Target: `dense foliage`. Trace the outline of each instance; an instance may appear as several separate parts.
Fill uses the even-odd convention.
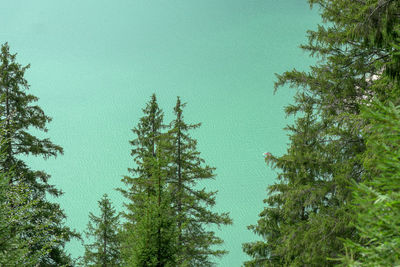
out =
[[[365,128],[364,133],[366,140],[367,148],[365,152],[366,156],[364,162],[366,177],[365,181],[354,186],[353,212],[356,216],[355,225],[360,237],[354,240],[350,239],[346,240],[346,254],[342,260],[344,266],[396,266],[400,264],[400,235],[398,229],[400,222],[400,195],[399,191],[400,157],[400,106],[395,106],[390,102],[386,105],[380,102],[373,102],[371,106],[366,107],[363,111],[363,117],[369,121],[369,127]]]
[[[163,123],[163,114],[158,106],[155,94],[143,111],[145,115],[133,131],[138,137],[130,143],[134,146],[132,153],[137,167],[129,170],[137,177],[126,177],[122,179],[129,189],[119,189],[129,201],[126,205],[128,210],[125,216],[127,220],[124,226],[123,236],[125,241],[122,247],[126,264],[130,266],[209,266],[213,264],[211,256],[222,256],[226,251],[217,249],[213,246],[223,243],[220,238],[216,237],[214,232],[207,228],[213,225],[231,224],[231,220],[227,213],[219,214],[210,210],[215,204],[215,192],[208,192],[204,189],[196,188],[197,181],[214,177],[213,168],[207,166],[201,166],[204,162],[196,148],[197,141],[189,136],[188,131],[197,128],[199,124],[189,125],[184,122],[182,113],[184,105],[178,100],[174,110],[176,117],[172,122],[168,131],[162,131],[167,127]]]
[[[400,136],[400,2],[392,0],[307,0],[311,7],[318,6],[323,22],[314,30],[308,31],[308,43],[300,47],[319,60],[307,71],[292,70],[276,76],[275,90],[285,86],[297,89],[293,104],[285,108],[286,115],[295,117],[294,124],[287,126],[290,143],[286,153],[279,157],[266,152],[266,162],[278,171],[277,182],[269,186],[264,208],[257,223],[248,227],[263,240],[243,244],[243,249],[250,257],[244,266],[396,266],[400,265]],[[122,180],[125,186],[118,189],[125,198],[123,222],[106,193],[99,202],[100,216],[90,213],[86,233],[85,253],[80,264],[87,266],[213,266],[215,258],[228,253],[219,247],[224,241],[213,232],[214,228],[233,223],[228,213],[214,212],[217,191],[207,191],[200,183],[215,178],[215,168],[207,165],[197,149],[197,140],[189,135],[201,125],[186,123],[183,113],[185,106],[178,97],[173,112],[175,118],[168,124],[164,124],[164,115],[154,93],[143,110],[143,116],[132,130],[136,138],[131,141],[133,166]],[[45,133],[50,119],[36,103],[38,98],[28,93],[29,86],[24,74],[29,67],[20,65],[6,42],[0,47],[0,266],[71,266],[75,264],[64,248],[69,239],[80,236],[64,225],[66,217],[59,205],[47,200],[48,196],[58,197],[63,193],[48,182],[50,177],[46,172],[32,170],[21,156],[54,157],[63,153],[63,149],[46,138],[40,138],[32,134],[32,129]]]
[[[370,105],[373,99],[398,103],[398,86],[392,79],[396,79],[397,49],[398,5],[396,1],[379,1],[311,0],[310,5],[319,5],[324,23],[314,31],[308,31],[309,43],[301,47],[320,59],[308,72],[290,71],[278,76],[276,88],[287,84],[298,89],[294,104],[286,107],[286,115],[296,115],[295,124],[287,128],[290,132],[290,145],[286,154],[280,157],[269,157],[267,161],[280,170],[277,183],[269,187],[269,195],[265,201],[267,206],[261,214],[258,224],[249,227],[256,233],[262,236],[265,240],[243,244],[244,251],[253,258],[244,265],[251,266],[332,266],[338,264],[338,260],[349,248],[345,247],[343,240],[356,241],[366,237],[359,227],[368,227],[359,220],[364,215],[358,207],[360,198],[353,198],[355,189],[354,185],[364,181],[377,179],[365,165],[371,155],[366,131],[372,127],[369,118],[362,115],[359,111]],[[355,260],[365,254],[360,253],[353,254]],[[389,190],[395,190],[394,182]],[[384,224],[389,227],[388,221]]]
[[[38,235],[28,240],[24,237],[27,227],[24,222],[33,218],[41,211],[37,206],[37,202],[31,200],[29,188],[24,183],[14,184],[10,184],[10,180],[14,177],[12,171],[5,172],[4,169],[0,174],[0,263],[1,266],[33,266],[40,262],[41,258],[46,257],[52,244],[55,240],[49,242],[39,250],[33,251],[32,247],[35,243],[50,240],[51,236],[48,230],[48,226],[51,220],[45,220],[40,224],[34,226],[34,230]],[[3,151],[0,156],[1,157],[5,156]],[[4,137],[3,130],[0,135]]]
[[[165,200],[168,199],[166,188],[166,180],[165,169],[168,162],[163,146],[161,143],[162,129],[166,128],[163,124],[163,113],[158,106],[157,100],[154,94],[144,110],[145,116],[141,118],[139,124],[132,130],[138,138],[131,141],[133,148],[131,154],[134,158],[136,167],[128,170],[135,176],[133,177],[126,176],[123,180],[128,189],[119,189],[128,200],[126,204],[127,211],[125,215],[126,220],[122,234],[124,236],[122,246],[122,252],[125,264],[128,266],[152,266],[173,265],[175,260],[173,256],[174,247],[169,245],[173,243],[174,235],[173,223],[169,222],[172,215],[166,205]]]
[[[73,264],[64,250],[65,243],[77,234],[64,225],[65,216],[58,204],[50,202],[46,199],[46,193],[56,197],[63,193],[48,183],[50,176],[43,171],[34,171],[18,156],[25,155],[41,156],[47,158],[63,152],[61,147],[52,143],[48,138],[40,139],[29,133],[31,128],[46,132],[46,124],[51,121],[50,117],[46,116],[41,108],[34,104],[39,98],[27,93],[29,86],[24,77],[25,73],[29,66],[22,66],[16,62],[16,55],[10,53],[8,43],[1,45],[0,64],[0,120],[4,122],[1,149],[5,153],[0,162],[1,169],[8,173],[12,170],[13,175],[8,177],[10,186],[25,184],[29,193],[25,196],[36,204],[30,208],[35,209],[34,216],[30,216],[28,220],[20,221],[24,226],[24,238],[30,243],[29,252],[33,255],[51,245],[50,252],[40,256],[40,266],[56,266]],[[47,224],[51,234],[48,239],[40,238],[41,232],[37,232],[37,225]],[[18,205],[11,202],[11,207]]]

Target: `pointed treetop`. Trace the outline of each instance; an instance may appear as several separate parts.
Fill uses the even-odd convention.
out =
[[[186,105],[186,103],[181,103],[180,97],[178,95],[177,100],[177,102],[175,108],[174,106],[174,110],[175,114],[180,115],[178,116],[182,118],[182,110]]]

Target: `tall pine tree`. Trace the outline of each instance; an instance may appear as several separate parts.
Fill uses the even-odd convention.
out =
[[[353,36],[362,40],[372,49],[381,51],[382,55],[374,63],[382,69],[381,74],[375,76],[372,82],[374,94],[363,103],[362,114],[365,124],[362,133],[366,141],[366,150],[363,157],[364,170],[362,183],[353,183],[353,196],[351,209],[355,217],[354,224],[360,237],[346,240],[346,252],[342,260],[343,266],[396,266],[400,263],[399,242],[399,236],[396,228],[400,222],[398,214],[399,208],[398,204],[399,198],[398,190],[400,182],[398,178],[399,164],[398,160],[399,148],[398,131],[400,95],[399,91],[400,63],[399,57],[400,43],[400,19],[398,15],[400,10],[400,5],[398,1],[383,1],[373,0],[362,3],[343,1],[336,1],[342,6],[342,18],[351,18],[357,23],[353,24]]]
[[[35,242],[31,247],[32,254],[46,246],[55,237],[58,241],[53,244],[49,253],[41,259],[41,266],[59,266],[65,264],[71,264],[69,257],[65,254],[64,247],[65,243],[72,237],[77,235],[64,225],[65,216],[58,204],[49,202],[46,198],[47,193],[56,197],[61,195],[61,191],[48,183],[49,175],[43,171],[35,171],[30,169],[27,165],[19,156],[24,155],[28,155],[41,156],[45,158],[51,157],[63,152],[61,147],[52,143],[48,138],[40,139],[29,133],[30,129],[34,128],[40,131],[47,132],[46,124],[51,121],[50,117],[46,116],[41,108],[34,104],[39,98],[27,93],[29,87],[28,83],[24,77],[25,73],[29,66],[22,66],[16,62],[16,54],[10,54],[8,43],[1,45],[0,64],[0,118],[4,123],[5,136],[1,148],[5,152],[5,156],[0,162],[0,166],[3,170],[8,171],[12,169],[15,175],[10,180],[10,184],[16,184],[23,183],[27,185],[31,193],[30,195],[37,204],[38,211],[35,217],[26,222],[26,231],[24,236],[28,240],[34,240],[38,234],[35,230],[35,225],[44,223],[48,218],[52,218],[49,226],[53,235],[49,240],[41,240],[41,242]]]
[[[36,201],[32,201],[29,188],[24,183],[15,184],[11,184],[10,180],[14,179],[12,170],[7,171],[3,170],[0,173],[0,266],[35,266],[39,264],[41,259],[49,252],[52,242],[48,242],[47,245],[38,250],[32,252],[31,245],[44,240],[48,240],[51,235],[48,231],[48,226],[50,219],[35,226],[35,231],[38,235],[27,241],[24,237],[26,230],[26,225],[25,221],[30,220],[37,215],[40,211],[36,205]],[[0,129],[0,135],[4,137],[4,133],[2,126]],[[0,158],[5,157],[5,153],[0,151]],[[6,142],[3,137],[0,142]]]
[[[151,169],[151,165],[149,165],[150,159],[156,157],[156,147],[157,149],[156,139],[161,135],[162,131],[165,127],[163,124],[163,112],[158,106],[156,95],[153,94],[150,101],[143,110],[145,116],[141,118],[137,126],[132,131],[137,137],[129,143],[134,147],[131,151],[135,166],[132,168],[127,169],[134,177],[126,176],[121,181],[126,185],[127,189],[119,188],[118,190],[129,200],[125,205],[128,211],[125,215],[127,218],[128,222],[134,223],[143,214],[139,214],[135,209],[141,205],[142,199],[140,199],[141,193],[145,191],[149,195],[154,193],[153,189],[150,182],[152,176]]]
[[[364,23],[347,10],[362,10],[365,6],[361,1],[323,0],[309,0],[310,5],[320,5],[324,25],[319,25],[317,30],[308,32],[310,42],[302,48],[321,59],[309,72],[290,71],[278,76],[276,88],[287,84],[298,89],[294,104],[287,107],[285,112],[289,115],[298,115],[295,124],[288,127],[291,142],[287,153],[280,157],[270,157],[269,162],[280,170],[277,183],[269,187],[269,195],[265,201],[268,205],[261,214],[259,224],[249,227],[266,240],[244,244],[244,250],[253,258],[245,264],[251,266],[331,266],[336,264],[332,259],[339,257],[344,251],[343,239],[357,240],[359,234],[352,224],[354,218],[349,205],[352,199],[351,181],[359,182],[364,179],[363,157],[366,145],[362,130],[367,122],[360,116],[360,109],[372,96],[381,99],[389,97],[393,92],[393,84],[387,83],[383,86],[377,86],[373,78],[382,74],[382,68],[388,60],[388,51],[385,46],[370,46],[365,38],[356,34],[357,25]]]
[[[143,200],[144,206],[139,207],[145,210],[138,211],[144,214],[136,223],[130,237],[134,242],[131,248],[132,254],[128,262],[129,266],[152,266],[156,267],[167,266],[176,266],[176,226],[173,211],[171,207],[171,196],[166,181],[167,179],[169,158],[164,147],[162,135],[157,141],[156,157],[148,158],[152,176],[150,180],[150,185],[154,194],[147,194],[147,192],[142,192],[140,196]]]
[[[214,247],[223,243],[223,240],[216,236],[214,232],[208,227],[212,225],[220,226],[233,223],[227,213],[219,214],[210,210],[215,206],[216,192],[207,192],[205,188],[200,189],[197,182],[214,178],[214,168],[203,164],[206,162],[200,157],[200,153],[197,149],[197,141],[189,135],[189,131],[199,128],[200,124],[188,124],[184,122],[183,109],[185,104],[181,103],[179,96],[176,105],[174,109],[175,117],[171,124],[171,129],[169,132],[169,138],[171,143],[169,153],[172,159],[170,173],[169,182],[173,197],[172,202],[175,210],[178,232],[178,266],[211,266],[213,262],[212,256],[221,256],[228,252]]]
[[[123,256],[126,266],[174,266],[174,231],[174,225],[171,221],[173,215],[170,211],[170,206],[166,182],[167,174],[165,169],[169,161],[164,147],[166,143],[163,136],[162,131],[165,127],[163,124],[163,113],[158,106],[155,94],[153,94],[150,101],[143,110],[145,116],[141,118],[139,124],[132,130],[137,138],[131,141],[132,148],[131,155],[134,157],[135,167],[129,170],[134,177],[125,176],[122,181],[127,185],[127,189],[119,189],[129,202],[125,204],[127,211],[125,215],[126,220],[122,234],[124,242],[122,244]]]
[[[394,106],[392,102],[386,103],[375,101],[363,109],[363,115],[369,122],[368,126],[364,128],[364,135],[366,139],[367,147],[364,160],[365,172],[365,178],[362,183],[354,184],[354,198],[352,202],[352,210],[356,217],[354,224],[359,234],[359,239],[346,239],[346,252],[342,260],[343,266],[398,266],[400,262],[400,235],[398,229],[400,222],[400,193],[399,189],[400,183],[399,175],[400,171],[400,106]]]

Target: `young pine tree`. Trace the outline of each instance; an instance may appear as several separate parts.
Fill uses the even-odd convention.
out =
[[[65,243],[72,237],[77,237],[77,234],[64,225],[65,216],[58,204],[49,202],[46,198],[46,193],[56,197],[61,195],[61,191],[48,183],[49,175],[43,171],[35,171],[30,169],[20,156],[32,155],[47,158],[63,152],[61,147],[52,143],[48,138],[40,139],[29,133],[29,129],[33,128],[47,133],[46,124],[51,121],[50,117],[46,116],[41,108],[34,103],[39,99],[27,93],[29,86],[24,76],[29,66],[22,66],[16,62],[16,54],[10,54],[8,43],[1,45],[0,62],[0,118],[4,123],[4,141],[1,145],[1,149],[5,152],[5,156],[0,160],[0,168],[6,172],[12,169],[14,174],[9,181],[10,185],[24,183],[29,188],[31,200],[37,202],[34,207],[37,211],[35,216],[26,221],[24,238],[29,242],[34,242],[30,247],[30,252],[34,254],[50,244],[52,240],[56,239],[49,252],[41,258],[41,266],[72,265],[71,260],[64,250]],[[37,240],[36,237],[41,234],[35,231],[36,225],[48,220],[51,217],[50,232],[54,235],[47,240]]]
[[[200,181],[214,178],[214,168],[207,165],[203,165],[205,161],[200,157],[200,153],[196,148],[198,142],[189,135],[189,131],[199,128],[200,124],[189,124],[185,123],[183,115],[183,109],[185,105],[180,100],[178,96],[176,105],[174,109],[175,117],[171,124],[171,129],[169,132],[170,147],[169,155],[171,156],[170,175],[168,182],[172,191],[172,201],[175,212],[178,231],[177,243],[178,249],[178,261],[177,266],[212,266],[212,256],[221,256],[227,252],[223,250],[215,249],[215,245],[223,244],[223,240],[216,236],[214,232],[206,228],[212,225],[218,226],[231,224],[232,222],[227,213],[219,214],[210,210],[215,204],[215,197],[217,192],[207,192],[204,188],[200,190],[196,184]]]
[[[87,238],[93,240],[93,243],[85,245],[85,253],[83,258],[85,266],[112,267],[121,266],[120,239],[119,234],[119,216],[114,209],[110,200],[105,193],[102,198],[98,203],[100,210],[100,216],[96,216],[92,213],[89,214],[90,221],[89,222],[85,233]]]

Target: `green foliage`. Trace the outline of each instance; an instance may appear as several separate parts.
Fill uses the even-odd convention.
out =
[[[157,146],[156,144],[156,140],[161,134],[162,129],[166,126],[163,125],[163,113],[158,106],[156,97],[153,93],[151,100],[143,111],[145,116],[141,118],[139,124],[131,131],[138,137],[130,142],[133,147],[131,154],[135,164],[135,168],[129,168],[128,171],[135,177],[126,176],[121,180],[128,188],[127,190],[122,188],[117,189],[130,201],[124,204],[128,210],[128,211],[125,215],[128,221],[133,223],[143,215],[139,212],[145,210],[140,207],[143,203],[142,194],[145,190],[148,195],[155,194],[149,181],[152,176],[151,170],[150,159],[155,156]]]
[[[100,216],[98,217],[91,213],[88,215],[90,220],[87,227],[86,237],[93,241],[93,243],[85,245],[85,254],[83,260],[85,266],[121,266],[120,244],[119,227],[119,216],[114,209],[110,200],[105,193],[102,198],[98,203],[100,210]]]
[[[122,249],[123,258],[126,266],[174,266],[175,262],[175,226],[170,206],[170,198],[166,183],[167,175],[167,166],[170,160],[165,148],[166,143],[161,131],[165,127],[163,124],[163,113],[159,108],[157,102],[156,97],[153,93],[151,100],[143,111],[145,116],[141,118],[139,124],[133,130],[137,137],[131,143],[133,147],[131,154],[133,156],[136,167],[129,170],[135,177],[124,177],[123,181],[129,190],[119,189],[128,200],[126,204],[127,212],[124,214],[127,221],[124,225],[122,233],[123,238]]]
[[[378,99],[389,99],[398,95],[398,88],[385,78],[374,80],[382,74],[382,69],[388,64],[391,47],[387,45],[374,45],[358,27],[365,24],[374,25],[371,21],[366,20],[366,7],[371,8],[380,1],[310,0],[310,5],[319,5],[325,25],[319,25],[316,31],[308,31],[309,43],[300,47],[321,59],[307,73],[295,70],[279,75],[276,88],[286,85],[298,88],[294,104],[286,107],[286,115],[296,115],[295,124],[286,128],[290,131],[290,143],[287,153],[280,157],[271,157],[270,163],[280,170],[277,183],[268,188],[269,195],[265,201],[267,206],[261,214],[257,225],[248,227],[265,240],[242,245],[244,251],[253,258],[244,265],[251,266],[331,266],[337,264],[330,258],[337,258],[346,251],[342,239],[357,240],[359,234],[352,223],[355,219],[349,204],[352,200],[351,179],[357,183],[364,179],[364,153],[366,145],[363,131],[366,121],[360,114],[361,107],[367,105],[373,96]]]
[[[135,226],[132,238],[134,239],[135,245],[129,248],[132,254],[128,262],[128,266],[176,266],[175,263],[175,226],[171,214],[169,205],[164,203],[158,207],[157,200],[153,198],[146,203],[146,213]]]
[[[387,0],[383,1],[379,0],[354,1],[344,0],[326,1],[314,0],[310,3],[317,3],[324,6],[325,11],[323,17],[329,21],[334,21],[339,26],[347,29],[346,33],[347,37],[357,42],[362,42],[362,44],[385,52],[373,59],[377,60],[374,63],[382,66],[383,72],[393,79],[399,81],[400,75],[399,67],[400,63],[399,50],[398,46],[399,42],[400,19],[398,15],[400,7],[399,1],[393,0]]]
[[[164,132],[163,114],[158,105],[154,94],[151,100],[143,111],[145,115],[141,118],[139,123],[133,130],[137,138],[130,142],[133,146],[132,153],[136,167],[129,170],[135,177],[124,177],[123,181],[127,186],[129,190],[119,189],[128,200],[125,217],[128,221],[124,224],[122,249],[125,264],[131,266],[213,266],[212,257],[224,255],[226,251],[214,247],[224,242],[208,227],[213,225],[218,226],[232,223],[227,213],[219,214],[210,210],[215,204],[215,198],[216,192],[208,192],[204,189],[198,189],[197,182],[204,179],[210,179],[214,177],[214,168],[204,165],[204,161],[196,149],[197,141],[189,136],[188,131],[197,128],[200,124],[191,125],[184,123],[182,112],[184,105],[178,100],[175,109],[176,119],[171,122],[169,131]]]
[[[176,216],[178,231],[178,266],[212,266],[213,264],[211,256],[221,256],[227,253],[225,250],[215,249],[215,245],[223,244],[223,240],[216,236],[214,232],[206,228],[212,225],[220,226],[233,223],[227,213],[218,214],[210,210],[215,204],[216,192],[207,192],[205,188],[199,189],[197,183],[200,181],[214,178],[214,168],[207,165],[203,165],[205,161],[200,156],[200,152],[196,150],[197,141],[189,136],[189,131],[199,128],[200,124],[188,124],[184,122],[183,111],[185,104],[181,103],[179,96],[174,111],[176,118],[171,122],[171,128],[169,132],[170,149],[168,154],[172,157],[170,168],[170,175],[168,180],[173,197],[172,201]]]
[[[46,200],[46,194],[48,193],[54,196],[60,196],[61,192],[48,183],[49,175],[42,171],[32,171],[19,156],[26,155],[42,156],[46,158],[62,153],[62,147],[53,144],[49,139],[39,139],[28,132],[33,128],[45,132],[47,131],[46,124],[52,119],[45,115],[42,109],[34,104],[38,99],[34,96],[26,93],[29,86],[24,77],[25,73],[29,66],[22,66],[16,62],[16,54],[10,54],[8,43],[1,46],[0,63],[0,118],[4,123],[4,134],[1,148],[5,155],[0,161],[1,168],[7,172],[13,169],[13,174],[9,182],[10,186],[23,184],[28,187],[30,201],[34,201],[35,205],[31,208],[37,209],[33,216],[25,221],[24,236],[27,242],[34,242],[29,247],[31,255],[46,248],[51,244],[50,252],[41,257],[41,266],[52,266],[71,265],[72,263],[68,255],[64,251],[64,245],[72,237],[79,236],[64,225],[65,216],[59,206]],[[48,236],[48,239],[36,239],[41,233],[37,231],[37,225],[45,224],[50,218],[48,229],[52,236]]]
[[[354,189],[353,211],[356,215],[355,225],[361,238],[353,240],[346,240],[346,255],[342,259],[343,266],[400,266],[400,235],[398,229],[400,225],[400,193],[399,189],[400,161],[400,106],[394,106],[391,101],[386,105],[376,100],[371,105],[363,108],[363,117],[370,122],[364,130],[367,147],[364,160],[365,172],[365,182],[353,185]]]
[[[14,174],[12,170],[6,171],[3,170],[0,174],[0,266],[35,266],[39,263],[41,258],[45,257],[50,251],[51,246],[58,240],[55,239],[51,240],[51,235],[48,230],[51,219],[44,220],[39,224],[35,225],[35,231],[38,235],[28,240],[24,236],[27,231],[25,221],[34,219],[40,210],[37,205],[37,201],[31,201],[31,193],[28,187],[24,183],[10,184]],[[39,242],[47,241],[50,240],[47,244],[40,249],[33,252],[32,245]],[[2,123],[0,131],[2,137],[0,142],[5,142],[3,125]],[[4,158],[5,154],[3,150],[0,154],[0,158]]]
[[[36,266],[42,258],[49,254],[51,245],[58,240],[52,239],[51,235],[48,230],[51,221],[49,219],[35,226],[34,230],[38,235],[28,240],[25,239],[24,236],[26,229],[24,222],[33,218],[37,215],[38,210],[36,201],[30,201],[29,191],[28,187],[22,184],[14,185],[9,184],[10,176],[6,173],[1,173],[0,176],[0,260],[0,266]],[[38,242],[48,241],[52,240],[39,250],[32,252],[32,245]]]
[[[167,189],[166,178],[166,165],[169,161],[166,161],[167,155],[163,151],[162,144],[158,142],[156,157],[150,159],[152,162],[151,174],[152,172],[151,182],[152,190],[156,194],[147,195],[146,193],[142,194],[144,206],[143,208],[144,214],[136,223],[132,232],[134,243],[130,249],[132,253],[129,259],[130,266],[176,266],[176,226],[171,205],[171,197]]]

